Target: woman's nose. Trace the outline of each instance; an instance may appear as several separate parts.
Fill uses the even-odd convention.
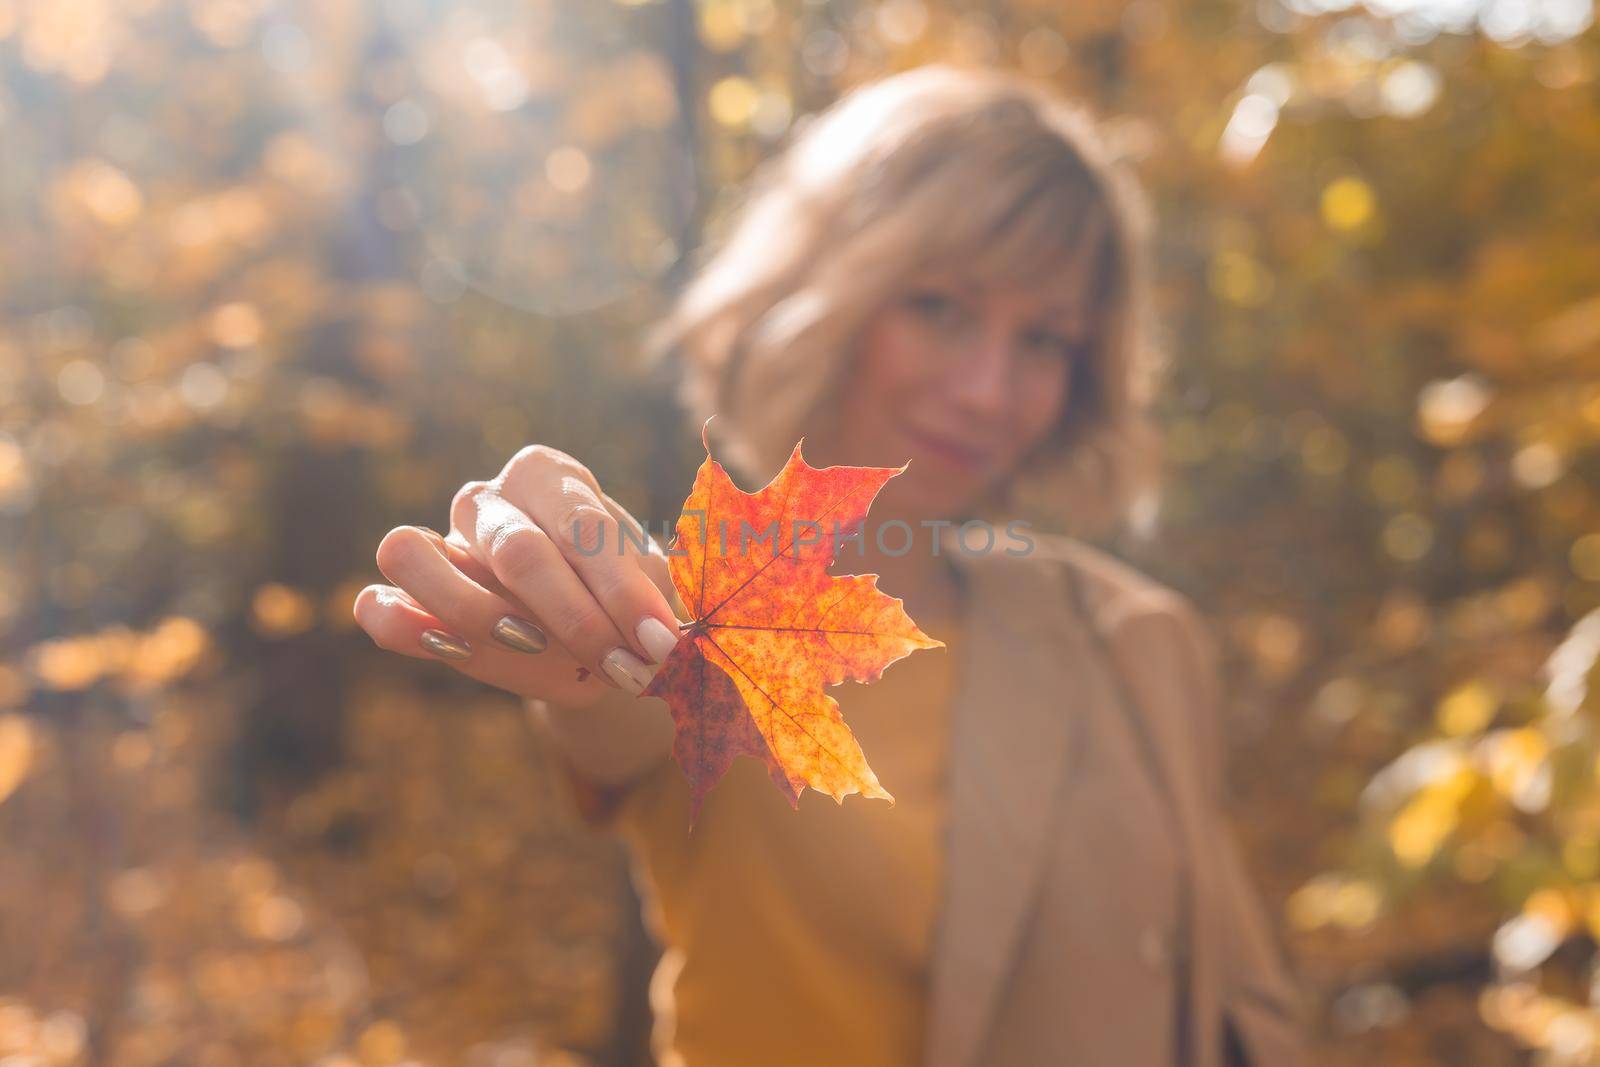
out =
[[[945,384],[949,395],[964,410],[974,414],[1003,415],[1009,402],[1015,345],[1011,329],[1004,323],[984,324],[982,331],[975,331],[964,346],[960,359],[955,362]]]

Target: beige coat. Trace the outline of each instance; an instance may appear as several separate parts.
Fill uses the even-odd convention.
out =
[[[1273,920],[1253,888],[1225,823],[1221,715],[1209,642],[1185,601],[1109,557],[1067,538],[1035,536],[1036,548],[1028,555],[966,554],[947,536],[942,550],[958,563],[969,593],[950,723],[950,773],[943,909],[934,937],[925,1067],[1229,1067],[1223,1058],[1225,1018],[1242,1038],[1251,1067],[1304,1067],[1306,1002],[1285,964]],[[607,824],[621,795],[571,778],[580,812],[591,824]],[[1118,760],[1096,760],[1091,751],[1113,739]]]
[[[1182,598],[1079,542],[1038,536],[1029,555],[965,555],[946,539],[971,591],[959,690],[952,710],[951,767],[944,912],[935,941],[925,1067],[1224,1067],[1224,1018],[1231,1018],[1254,1067],[1295,1067],[1307,1063],[1306,1002],[1282,955],[1274,922],[1251,884],[1223,817],[1223,752],[1217,682],[1208,640]],[[1177,891],[1145,892],[1130,884],[1102,815],[1119,804],[1117,780],[1074,760],[1092,702],[1127,716],[1130,736],[1156,782],[1176,852]]]

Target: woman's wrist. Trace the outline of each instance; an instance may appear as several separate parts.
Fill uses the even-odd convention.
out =
[[[670,753],[674,728],[664,703],[656,698],[636,697],[619,690],[607,693],[591,703],[575,706],[535,697],[523,697],[525,711],[551,741],[569,767],[602,786],[629,785]]]

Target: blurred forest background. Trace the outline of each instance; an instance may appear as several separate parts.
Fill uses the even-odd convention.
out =
[[[575,452],[651,526],[676,516],[699,446],[637,345],[736,200],[740,182],[798,119],[863,79],[933,59],[1017,68],[1083,96],[1107,117],[1156,199],[1171,471],[1159,529],[1112,547],[1193,597],[1219,628],[1230,672],[1232,815],[1319,1006],[1323,1062],[1336,1066],[1579,1064],[1600,1059],[1600,674],[1600,38],[1587,0],[838,0],[374,0],[0,0],[0,1060],[9,1065],[629,1065],[644,1062],[643,978],[650,964],[617,848],[572,826],[536,740],[511,699],[376,649],[350,618],[382,533],[401,522],[444,527],[450,493],[535,439]]]

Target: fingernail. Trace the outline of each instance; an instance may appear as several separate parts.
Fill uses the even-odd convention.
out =
[[[417,526],[416,528],[425,535],[428,539],[434,543],[437,548],[443,551],[445,547],[445,540],[443,535],[428,527],[422,526]]]
[[[622,688],[636,695],[642,692],[651,680],[651,675],[646,664],[631,652],[619,646],[610,651],[601,662],[603,672]]]
[[[654,663],[663,663],[677,645],[680,636],[654,616],[647,616],[638,625],[636,632],[639,640],[651,657]]]
[[[446,659],[461,660],[469,658],[473,652],[470,645],[463,637],[435,629],[428,629],[421,634],[420,642],[423,647],[434,654]]]
[[[509,615],[501,618],[492,626],[491,634],[496,640],[515,651],[527,653],[540,653],[548,647],[547,636],[541,628],[534,624],[518,617]]]

